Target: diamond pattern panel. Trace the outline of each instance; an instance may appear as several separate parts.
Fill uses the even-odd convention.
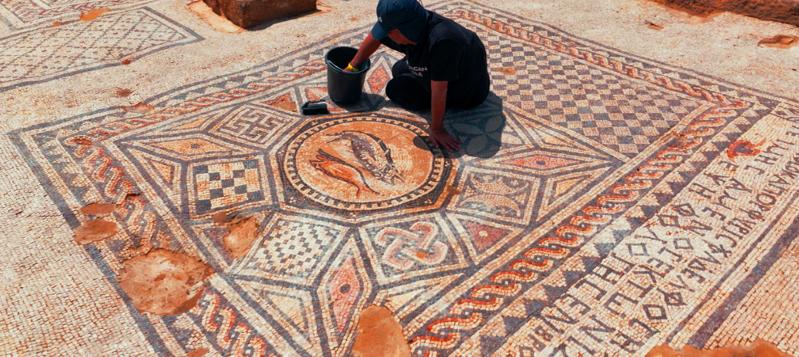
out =
[[[321,264],[331,253],[330,249],[340,240],[343,234],[337,227],[297,220],[280,218],[276,222],[266,234],[265,238],[248,258],[242,264],[241,274],[258,277],[270,276],[276,279],[286,280],[303,284],[307,284],[317,273]]]

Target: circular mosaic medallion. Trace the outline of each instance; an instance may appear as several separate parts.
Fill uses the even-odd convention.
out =
[[[347,210],[373,210],[389,208],[404,204],[430,193],[448,171],[448,164],[438,148],[420,139],[426,132],[421,128],[403,121],[381,117],[349,117],[323,122],[304,130],[289,143],[284,162],[284,171],[291,185],[307,197],[326,206]]]

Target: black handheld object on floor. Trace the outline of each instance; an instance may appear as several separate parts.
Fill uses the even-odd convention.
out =
[[[328,111],[326,100],[320,100],[318,101],[313,101],[305,102],[301,107],[301,111],[303,115],[312,115],[329,114],[329,109]]]

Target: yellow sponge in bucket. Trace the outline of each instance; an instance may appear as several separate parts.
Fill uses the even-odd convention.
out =
[[[327,86],[329,98],[334,102],[340,105],[348,105],[357,103],[361,98],[366,74],[370,68],[371,63],[369,59],[365,60],[357,69],[350,65],[357,52],[357,48],[347,47],[335,47],[328,51],[325,56],[325,60],[327,65]]]

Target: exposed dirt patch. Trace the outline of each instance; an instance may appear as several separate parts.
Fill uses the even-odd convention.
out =
[[[795,36],[781,35],[765,38],[759,41],[758,46],[777,48],[787,48],[792,47],[799,44],[799,37]]]
[[[511,67],[504,67],[500,68],[500,70],[501,72],[507,75],[514,75],[518,72],[517,71],[515,68]]]
[[[82,145],[89,146],[93,144],[93,143],[90,139],[83,137],[76,137],[72,139],[72,142],[78,145]]]
[[[270,105],[280,108],[284,110],[297,113],[297,109],[296,104],[289,96],[285,96],[269,102]]]
[[[427,259],[429,258],[431,254],[425,251],[418,250],[415,254],[418,258],[423,259]]]
[[[115,235],[118,230],[117,224],[114,222],[101,219],[95,219],[84,222],[79,228],[74,231],[73,238],[79,244],[86,244],[101,241],[109,238]]]
[[[115,96],[118,97],[127,97],[131,95],[132,94],[132,90],[125,88],[116,88],[115,91]]]
[[[726,151],[727,158],[734,159],[739,156],[754,156],[758,155],[761,151],[758,147],[762,145],[762,142],[756,144],[746,140],[738,140],[731,143],[728,147]]]
[[[132,61],[132,59],[130,58],[124,58],[120,60],[120,63],[124,65],[129,65]]]
[[[358,333],[352,351],[353,355],[357,357],[392,357],[411,356],[410,348],[399,323],[390,310],[384,307],[378,306],[369,306],[361,312],[358,324]]]
[[[110,9],[106,7],[99,7],[101,8],[97,8],[86,11],[81,13],[80,18],[80,20],[85,21],[91,21],[96,19],[97,18],[110,11]]]
[[[126,194],[121,203],[121,204],[127,201],[136,199],[137,198],[141,196],[141,193],[135,192],[130,193]]]
[[[229,232],[223,239],[223,244],[227,252],[234,258],[239,258],[245,256],[250,249],[257,236],[258,227],[258,223],[254,217],[248,217],[243,219],[238,220],[227,225]]]
[[[146,113],[151,111],[155,109],[152,105],[141,102],[138,102],[138,103],[128,106],[123,107],[123,110],[130,112],[143,113],[141,114]]]
[[[134,257],[124,262],[124,266],[118,278],[121,287],[131,299],[134,306],[141,312],[147,312],[159,315],[172,315],[185,312],[194,307],[201,296],[203,289],[202,282],[213,273],[211,267],[198,259],[184,254],[162,249],[154,249],[144,255]]]
[[[207,354],[210,351],[206,348],[199,348],[188,352],[187,355],[187,357],[201,357]]]
[[[58,27],[62,25],[63,23],[61,21],[55,20],[57,21],[53,21],[51,25],[53,27]]]
[[[101,203],[92,203],[87,205],[80,209],[80,212],[83,214],[93,216],[106,216],[112,213],[115,207],[115,204]]]
[[[647,27],[654,30],[662,30],[664,27],[661,25],[660,24],[649,21],[646,21]]]
[[[223,245],[230,256],[234,258],[239,258],[245,256],[249,251],[257,237],[259,226],[256,217],[240,217],[234,214],[230,214],[221,212],[214,215],[212,218],[215,224],[225,227],[227,232],[222,240]]]
[[[700,350],[690,346],[686,346],[679,351],[667,346],[657,346],[645,355],[648,357],[751,357],[755,356],[760,357],[789,357],[791,356],[780,351],[772,344],[764,340],[758,339],[747,348],[735,346],[733,347],[723,347],[711,350]]]
[[[212,217],[213,222],[218,225],[223,225],[228,223],[233,219],[232,215],[231,217],[228,216],[228,212],[216,212]]]

